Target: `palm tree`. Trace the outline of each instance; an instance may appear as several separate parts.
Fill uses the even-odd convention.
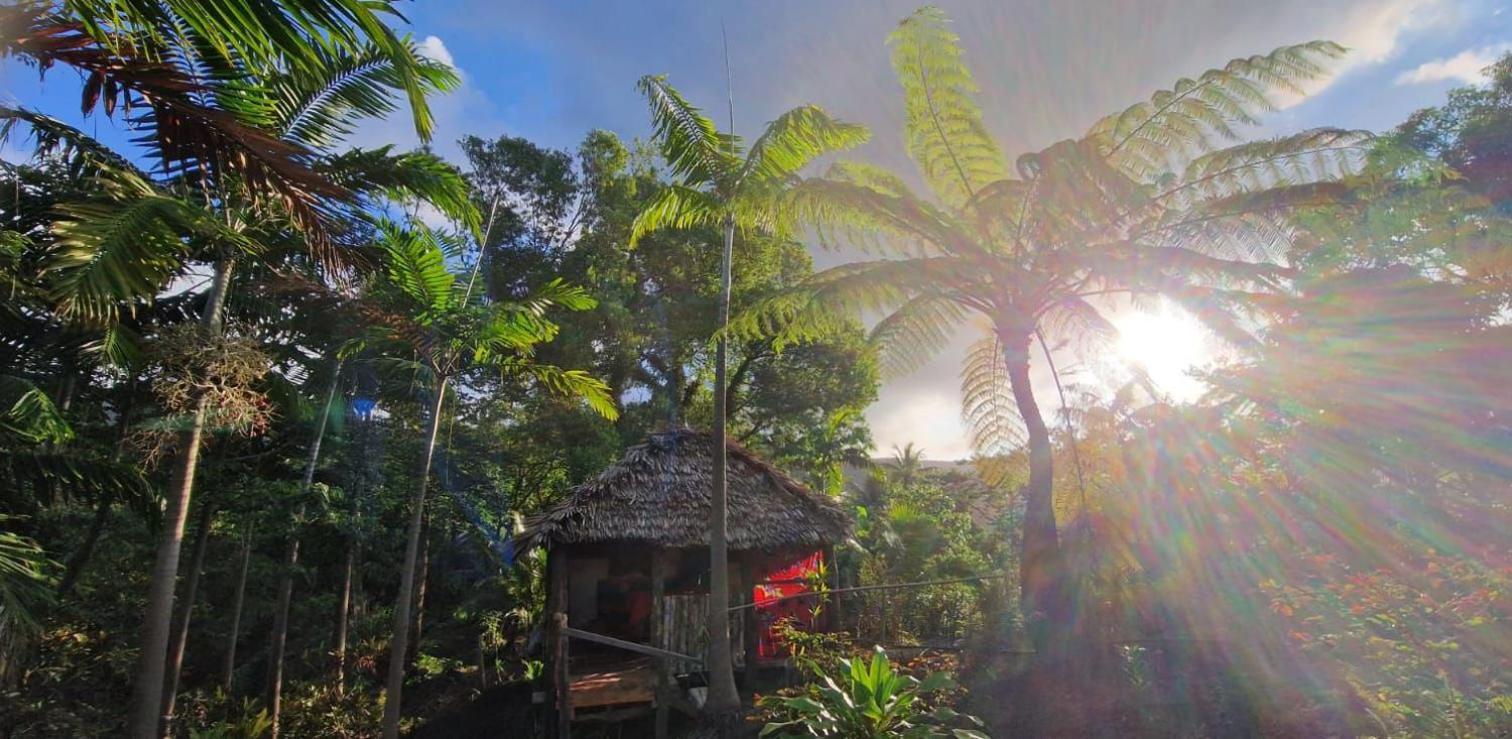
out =
[[[103,177],[104,198],[59,206],[62,217],[53,225],[52,290],[59,313],[68,319],[108,325],[133,304],[148,302],[194,256],[214,263],[214,276],[199,320],[208,339],[220,335],[222,311],[237,258],[287,236],[289,223],[315,261],[338,273],[351,264],[349,250],[337,249],[335,223],[363,206],[362,183],[352,180],[366,160],[329,154],[358,118],[386,115],[396,109],[395,93],[408,98],[422,135],[431,128],[423,94],[453,87],[458,79],[451,69],[421,57],[410,40],[397,38],[381,21],[389,6],[345,0],[300,0],[208,6],[165,0],[161,3],[70,3],[58,13],[34,3],[7,10],[2,52],[42,66],[65,64],[86,73],[84,110],[128,108],[167,177],[156,180],[77,130],[32,110],[0,109],[6,128],[19,120],[33,128],[40,151],[61,151]],[[130,724],[131,736],[157,736],[174,582],[207,410],[203,398],[190,414],[167,499],[163,530],[150,584]],[[435,165],[409,161],[418,176],[407,185],[422,190],[461,182],[437,182]],[[385,172],[366,192],[386,194],[402,188],[394,175]],[[464,223],[477,219],[458,211]]]
[[[906,147],[935,197],[915,195],[900,177],[866,164],[839,162],[825,175],[796,183],[787,202],[796,217],[814,226],[825,244],[842,242],[887,254],[886,258],[847,264],[819,273],[806,285],[770,299],[738,320],[731,333],[799,337],[825,328],[837,316],[863,311],[886,314],[871,332],[890,371],[913,369],[939,350],[972,314],[984,317],[991,330],[970,351],[963,372],[963,412],[983,454],[1003,454],[1026,436],[1030,462],[1020,573],[1023,601],[1040,649],[1053,629],[1059,645],[1070,624],[1053,503],[1052,441],[1029,380],[1030,349],[1037,340],[1049,358],[1046,333],[1076,340],[1117,335],[1106,315],[1110,295],[1145,300],[1162,295],[1197,313],[1218,335],[1240,344],[1251,341],[1242,314],[1267,306],[1264,295],[1290,273],[1278,260],[1291,235],[1283,217],[1293,209],[1338,198],[1345,189],[1336,179],[1355,168],[1368,134],[1328,128],[1220,147],[1270,106],[1271,91],[1301,92],[1297,83],[1322,73],[1322,62],[1343,53],[1338,45],[1316,41],[1230,62],[1099,121],[1085,135],[1018,157],[1013,177],[974,100],[975,83],[943,12],[925,7],[904,20],[890,36],[892,62],[904,92]]]
[[[415,581],[425,507],[425,494],[449,383],[466,373],[487,368],[509,375],[529,378],[551,393],[586,401],[595,411],[612,420],[618,413],[604,383],[579,370],[564,370],[530,360],[533,346],[553,339],[558,327],[545,316],[550,307],[576,311],[591,309],[596,303],[580,289],[553,280],[525,300],[491,303],[474,289],[473,280],[462,280],[447,267],[448,254],[437,235],[423,226],[404,228],[390,222],[378,223],[378,245],[383,257],[381,273],[372,282],[372,295],[361,305],[373,326],[372,343],[386,345],[413,356],[413,365],[430,387],[426,432],[416,489],[412,497],[405,553],[396,602],[387,681],[383,726],[384,737],[397,739]]]
[[[300,502],[294,516],[278,584],[273,626],[269,649],[268,708],[270,723],[270,736],[275,739],[279,735],[285,652],[287,640],[289,613],[293,592],[295,569],[298,565],[301,542],[301,529],[305,525],[306,501],[311,492],[323,442],[333,408],[337,408],[336,399],[340,381],[343,359],[338,357],[334,364],[322,404],[318,407],[314,432],[309,447],[300,487]]]
[[[649,101],[655,137],[675,179],[637,217],[632,229],[632,244],[647,233],[666,228],[719,228],[723,230],[719,307],[719,334],[716,345],[714,407],[715,438],[725,439],[727,418],[726,343],[723,332],[729,321],[732,274],[731,263],[736,231],[765,230],[780,234],[791,233],[794,224],[780,207],[781,197],[798,172],[817,157],[861,144],[869,137],[864,127],[840,122],[813,105],[794,108],[772,122],[746,152],[741,152],[741,141],[732,133],[720,134],[714,122],[692,105],[662,76],[646,76],[637,85]],[[727,531],[727,462],[724,444],[718,444],[713,473],[709,533],[711,575],[708,614],[710,688],[707,707],[714,716],[732,712],[741,705],[734,683],[728,616],[729,598]]]
[[[923,448],[917,448],[913,442],[909,442],[901,448],[894,446],[894,459],[891,465],[893,475],[902,485],[910,485],[918,479],[924,469],[925,458]]]
[[[435,89],[439,65],[416,54],[411,40],[397,36],[384,19],[402,19],[391,0],[235,0],[210,4],[180,0],[49,2],[28,0],[0,10],[0,58],[13,57],[42,71],[58,65],[74,68],[85,78],[80,107],[88,115],[101,108],[108,117],[130,113],[147,161],[158,162],[167,174],[193,177],[214,193],[240,190],[262,204],[276,204],[307,232],[322,232],[320,201],[345,195],[341,189],[309,166],[311,141],[278,133],[274,124],[292,107],[305,109],[299,123],[327,131],[349,124],[351,117],[331,112],[392,107],[387,95],[374,94],[371,71],[378,70],[386,86],[402,92],[412,110],[416,131],[427,140],[434,124],[425,97]],[[333,68],[343,68],[352,79],[320,99],[281,94],[328,79]],[[0,121],[27,120],[36,113],[7,108],[0,110]]]

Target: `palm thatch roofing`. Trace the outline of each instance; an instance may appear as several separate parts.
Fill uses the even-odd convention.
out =
[[[636,543],[663,548],[706,547],[715,442],[713,434],[685,429],[654,434],[644,442],[626,449],[624,455],[596,478],[576,487],[566,499],[528,521],[521,548],[547,544]],[[728,439],[728,540],[731,551],[825,546],[841,542],[850,532],[850,518],[839,504],[812,491],[734,441]]]

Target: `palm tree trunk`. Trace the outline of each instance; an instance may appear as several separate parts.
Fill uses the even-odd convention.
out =
[[[225,655],[222,687],[227,696],[232,695],[237,647],[241,619],[243,611],[252,545],[252,532],[250,526],[244,537],[237,583],[232,608],[232,617]]]
[[[1006,336],[1003,340],[1003,354],[1014,399],[1027,431],[1029,455],[1029,479],[1024,491],[1026,507],[1020,557],[1020,584],[1023,607],[1037,651],[1047,655],[1056,641],[1052,636],[1067,625],[1061,597],[1063,585],[1056,524],[1053,507],[1053,461],[1050,434],[1033,395],[1029,368],[1028,337],[1016,343]]]
[[[416,658],[420,641],[422,636],[431,544],[429,530],[430,520],[428,516],[422,522],[420,555],[414,587],[415,594],[413,610],[413,632],[410,642],[406,662],[412,661]]]
[[[162,713],[164,719],[162,730],[166,733],[170,731],[187,637],[209,539],[209,533],[213,517],[213,506],[202,502],[195,542],[192,551],[190,567],[186,580],[180,613],[175,625],[166,666],[167,674],[165,680]]]
[[[108,495],[100,494],[91,522],[84,539],[67,561],[64,574],[59,582],[57,593],[60,598],[69,595],[92,555],[97,545],[109,516],[112,501]]]
[[[344,571],[339,606],[335,653],[336,689],[338,696],[344,696],[346,656],[353,576],[356,562],[356,542],[353,540],[348,542],[346,550]]]
[[[410,627],[410,609],[414,592],[414,582],[420,545],[426,488],[438,435],[447,382],[444,377],[439,377],[432,402],[430,424],[423,452],[416,491],[412,497],[404,563],[400,576],[400,586],[396,602],[386,686],[383,725],[383,739],[398,739],[403,685]]]
[[[268,703],[271,722],[270,736],[276,739],[279,731],[282,680],[294,575],[298,564],[301,531],[306,513],[306,505],[303,501],[311,489],[330,412],[330,408],[338,389],[343,361],[338,359],[323,404],[320,409],[315,432],[306,462],[300,489],[300,503],[294,518],[281,571],[273,629],[270,641]]]
[[[202,395],[196,402],[189,428],[181,434],[178,460],[168,491],[161,536],[152,569],[143,622],[143,630],[129,715],[128,734],[135,739],[158,739],[165,667],[176,580],[182,542],[200,450],[206,426],[207,398]],[[214,277],[201,320],[206,330],[214,335],[221,331],[221,315],[235,261],[229,257],[216,262]]]
[[[709,526],[710,564],[711,568],[707,623],[709,638],[709,688],[707,710],[716,716],[737,711],[741,701],[734,682],[729,623],[729,579],[727,525],[727,404],[726,383],[727,343],[721,332],[716,351],[714,432],[715,450]],[[721,331],[728,325],[731,296],[734,219],[727,214],[724,224],[724,240],[721,264],[719,311],[719,324]]]

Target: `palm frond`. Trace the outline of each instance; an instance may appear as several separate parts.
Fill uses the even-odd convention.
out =
[[[93,137],[62,121],[34,110],[0,105],[0,141],[8,141],[18,124],[23,124],[31,130],[34,150],[39,157],[50,158],[64,162],[69,175],[78,177],[104,167],[115,172],[125,172],[144,180],[148,179],[147,175],[123,157]]]
[[[387,50],[371,45],[354,52],[321,48],[314,52],[320,62],[312,67],[295,68],[267,83],[274,104],[267,127],[284,138],[315,149],[329,148],[349,137],[360,120],[385,118],[397,108],[396,93],[402,93],[407,80],[405,70],[413,71],[427,94],[454,90],[461,80],[452,68],[419,55],[413,44],[407,40],[403,44],[405,58],[397,59]]]
[[[905,135],[908,152],[937,196],[946,204],[957,208],[989,183],[1002,179],[1006,172],[1001,151],[988,133],[974,97],[978,87],[964,62],[958,36],[948,29],[948,20],[939,9],[925,6],[904,20],[889,36],[893,67],[905,94]]]
[[[424,321],[452,308],[459,298],[456,294],[457,278],[448,268],[445,254],[428,227],[418,224],[408,229],[386,220],[377,224],[381,236],[377,244],[384,257],[382,268],[389,284],[411,300]]]
[[[223,103],[243,96],[230,110],[210,106],[201,98],[211,91],[180,69],[143,55],[133,47],[112,48],[95,38],[80,25],[33,12],[29,6],[0,12],[0,27],[16,30],[0,39],[0,54],[24,56],[43,68],[60,63],[75,68],[86,76],[82,106],[86,115],[102,104],[108,116],[119,107],[136,111],[130,121],[140,134],[135,141],[148,145],[166,174],[186,176],[217,192],[244,191],[257,201],[276,203],[307,232],[317,251],[334,258],[323,248],[327,230],[317,206],[321,199],[344,200],[351,194],[310,169],[310,152],[296,143],[279,139],[276,135],[239,119],[233,110],[258,111],[265,107],[256,97],[263,92],[253,85],[223,85],[215,90]]]
[[[30,381],[10,375],[0,375],[0,441],[18,441],[32,444],[61,443],[73,438],[73,431],[51,399]]]
[[[909,259],[885,259],[841,265],[818,273],[802,284],[770,295],[732,317],[726,333],[732,338],[745,339],[767,338],[782,343],[813,340],[832,333],[842,322],[876,314],[889,315],[916,298],[930,295],[946,299],[971,300],[974,284],[983,277],[968,260],[955,257],[929,257]]]
[[[115,53],[134,50],[156,60],[170,57],[176,52],[212,58],[221,66],[238,65],[264,79],[286,71],[318,72],[331,56],[355,56],[373,48],[393,58],[395,75],[410,104],[417,133],[424,141],[430,138],[434,123],[426,100],[427,71],[412,55],[412,42],[397,35],[387,24],[388,19],[402,19],[390,0],[299,0],[295,2],[259,2],[252,0],[117,0],[105,3],[71,2],[66,5],[71,19],[96,42]]]
[[[353,149],[329,158],[320,167],[333,181],[350,190],[369,196],[375,195],[402,202],[419,201],[435,208],[448,218],[460,224],[476,236],[481,224],[481,217],[472,198],[469,183],[454,166],[429,151],[417,151],[395,154],[390,144],[373,149]]]
[[[28,506],[53,505],[69,500],[97,500],[101,498],[123,503],[148,518],[152,518],[161,511],[156,493],[137,466],[129,462],[104,458],[69,449],[9,448],[0,462],[0,489],[12,494],[25,493]]]
[[[0,528],[0,676],[13,677],[21,665],[17,664],[18,656],[25,653],[25,648],[41,629],[39,618],[42,609],[52,598],[52,573],[57,567],[37,541]],[[6,525],[12,517],[0,515],[0,525]]]
[[[53,227],[55,240],[44,267],[51,294],[63,316],[95,323],[106,323],[156,296],[183,267],[191,238],[201,237],[222,245],[251,250],[256,246],[191,201],[164,194],[141,182],[111,199],[63,204],[57,207],[58,218]]]

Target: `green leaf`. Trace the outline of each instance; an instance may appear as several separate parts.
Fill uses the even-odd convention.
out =
[[[906,141],[908,152],[937,196],[948,205],[959,206],[971,199],[978,190],[1006,176],[1003,155],[983,124],[981,111],[974,98],[978,88],[964,60],[958,37],[947,28],[949,21],[938,8],[924,7],[905,19],[888,38],[894,69],[904,92]]]

